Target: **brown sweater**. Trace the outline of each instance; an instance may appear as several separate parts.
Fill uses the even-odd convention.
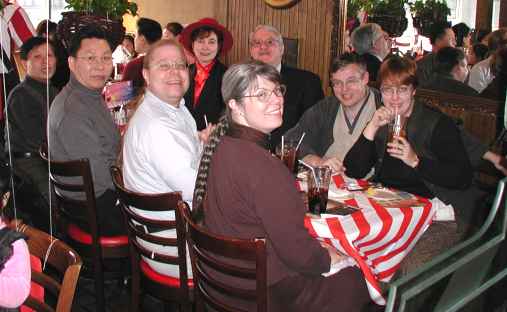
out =
[[[264,237],[267,241],[268,284],[271,285],[289,276],[301,275],[317,276],[329,270],[330,260],[328,253],[308,232],[304,225],[305,206],[300,195],[296,189],[294,178],[284,165],[267,150],[267,136],[250,128],[235,126],[222,139],[213,155],[208,182],[207,198],[205,204],[205,225],[213,233],[232,237],[247,238]]]

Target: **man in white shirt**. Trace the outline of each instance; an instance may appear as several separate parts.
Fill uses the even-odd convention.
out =
[[[192,198],[202,149],[202,142],[206,141],[212,128],[211,124],[204,131],[198,132],[193,117],[185,106],[183,97],[189,86],[189,74],[184,53],[180,45],[175,40],[161,40],[153,45],[145,56],[143,64],[143,74],[147,87],[144,98],[131,120],[124,138],[123,153],[123,174],[125,186],[131,190],[144,193],[160,193],[181,191],[183,199],[191,205]],[[154,270],[162,274],[178,277],[177,267],[145,259]],[[177,249],[141,242],[148,248],[173,255],[177,254]],[[147,215],[147,217],[164,220],[174,219],[174,212],[158,212]],[[156,233],[162,236],[176,237],[175,230],[166,230]]]
[[[489,35],[488,42],[488,47],[490,56],[474,65],[470,71],[468,83],[470,87],[474,88],[477,92],[481,93],[491,82],[495,78],[491,70],[491,64],[495,51],[504,46],[507,45],[507,28],[503,27],[493,32]]]

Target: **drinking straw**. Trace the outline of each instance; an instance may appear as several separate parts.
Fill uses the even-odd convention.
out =
[[[206,129],[208,126],[208,122],[206,114],[204,114],[204,118]]]
[[[283,162],[284,150],[284,137],[282,134],[281,141],[281,149],[280,154],[280,158]]]
[[[297,145],[295,149],[296,151],[296,153],[299,148],[301,144],[304,137],[305,137],[306,133],[304,132],[301,137],[300,140],[299,140]]]
[[[320,189],[320,184],[318,179],[317,178],[314,167],[306,163],[302,160],[298,160],[298,162],[302,164],[311,170],[313,176],[316,183],[317,188]]]

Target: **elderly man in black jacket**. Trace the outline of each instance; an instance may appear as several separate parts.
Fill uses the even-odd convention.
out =
[[[282,37],[279,31],[274,27],[267,25],[258,25],[250,35],[250,54],[253,59],[272,65],[280,72],[283,84],[288,88],[284,98],[283,122],[280,128],[274,130],[271,134],[270,142],[272,147],[276,146],[280,141],[285,132],[297,123],[305,111],[324,97],[320,78],[312,72],[295,68],[282,64],[282,57],[284,50],[284,46]]]

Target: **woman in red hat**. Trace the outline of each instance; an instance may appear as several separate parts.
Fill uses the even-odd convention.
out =
[[[227,68],[217,59],[220,54],[224,55],[232,48],[233,40],[231,33],[227,29],[212,18],[205,18],[187,26],[183,31],[181,35],[180,40],[186,49],[192,52],[196,60],[195,64],[189,66],[190,75],[191,79],[189,88],[185,96],[185,104],[195,119],[198,130],[206,129],[206,123],[216,123],[221,115],[225,107],[221,93],[222,78]]]

